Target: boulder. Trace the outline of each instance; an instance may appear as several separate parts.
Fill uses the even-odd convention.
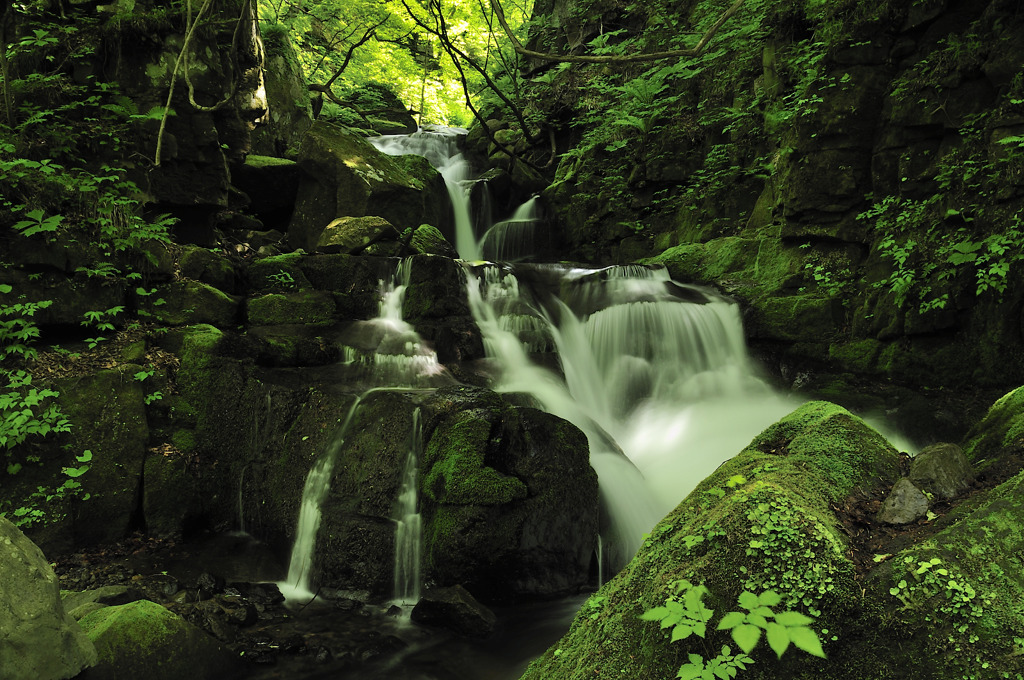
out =
[[[238,275],[230,260],[223,256],[207,249],[194,246],[183,246],[179,261],[180,273],[183,278],[196,280],[230,294],[238,293]]]
[[[901,478],[893,487],[890,493],[884,501],[876,517],[877,521],[892,524],[907,524],[927,515],[930,504],[928,499],[922,491],[908,478]]]
[[[412,620],[420,624],[443,627],[462,635],[476,637],[485,637],[493,632],[497,619],[494,613],[475,599],[467,590],[457,583],[453,586],[428,589],[413,609],[411,615]]]
[[[128,604],[106,607],[88,614],[79,622],[82,628],[95,645],[99,660],[98,664],[88,672],[88,680],[116,680],[120,678],[147,678],[153,680],[179,680],[184,677],[199,680],[215,680],[240,677],[243,669],[240,659],[220,645],[205,633],[163,607],[148,600],[140,600]]]
[[[364,217],[340,217],[331,221],[324,229],[319,238],[316,245],[316,251],[323,253],[338,253],[357,254],[371,245],[384,240],[396,240],[399,234],[392,224],[383,218],[372,216]]]
[[[589,463],[589,449],[584,433],[566,421],[532,408],[514,406],[490,390],[464,387],[442,388],[427,402],[421,502],[424,531],[424,568],[427,580],[442,585],[461,584],[482,600],[491,602],[526,596],[550,596],[574,591],[588,583],[591,560],[597,540],[599,498],[596,475]]]
[[[240,298],[229,295],[208,284],[197,281],[184,280],[170,283],[157,287],[155,291],[143,296],[139,296],[138,303],[140,315],[149,315],[165,325],[183,325],[210,324],[221,327],[231,327],[236,325],[240,307]]]
[[[919,452],[912,461],[909,478],[916,487],[942,500],[950,500],[968,489],[973,478],[973,472],[959,445],[949,443],[939,443],[927,447]]]
[[[1024,517],[1024,473],[1017,472],[1003,483],[962,503],[932,525],[938,531],[892,554],[855,566],[851,559],[848,531],[835,512],[863,489],[897,476],[898,455],[880,435],[837,406],[812,401],[770,427],[699,486],[653,530],[635,558],[584,605],[566,636],[530,665],[523,679],[565,680],[599,675],[608,667],[623,677],[669,677],[698,660],[701,666],[723,646],[737,643],[717,625],[732,610],[745,615],[742,594],[773,590],[781,599],[773,611],[788,610],[807,615],[827,658],[809,655],[791,647],[780,659],[762,639],[750,653],[755,663],[744,670],[745,678],[797,678],[806,677],[938,680],[951,677],[1012,678],[1024,669],[1015,638],[1024,630],[1024,616],[1016,605],[1024,594],[1017,567],[1024,536],[1017,528]],[[709,618],[705,637],[672,638],[659,630],[655,608],[682,602],[680,591],[704,585]]]
[[[452,245],[444,236],[438,228],[428,224],[423,224],[416,228],[411,235],[409,242],[410,247],[418,254],[425,255],[438,255],[454,259],[459,256]]]
[[[0,669],[5,680],[55,680],[74,677],[85,668],[97,662],[96,649],[75,621],[67,613],[61,601],[58,579],[41,551],[7,519],[0,517],[0,581],[3,585],[0,595]]]
[[[323,291],[299,291],[286,293],[274,293],[252,298],[247,303],[248,324],[259,326],[289,324],[323,325],[331,323],[336,310],[334,299],[330,293]]]
[[[399,229],[414,228],[425,221],[439,225],[448,215],[448,196],[441,177],[424,158],[416,156],[386,156],[362,138],[337,125],[317,120],[303,139],[298,160],[304,174],[299,187],[296,205],[289,227],[289,242],[292,247],[313,251],[324,228],[338,217],[358,217],[371,215],[382,217]]]

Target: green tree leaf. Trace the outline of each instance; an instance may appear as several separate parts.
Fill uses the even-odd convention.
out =
[[[757,644],[761,635],[761,629],[755,625],[747,624],[742,624],[732,629],[731,633],[734,640],[743,651],[745,653],[749,654]]]
[[[801,626],[788,629],[790,639],[794,645],[809,654],[822,658],[826,658],[819,639],[817,635],[811,628],[804,626]]]
[[[773,622],[768,624],[766,635],[767,640],[770,646],[776,653],[780,659],[790,644],[790,638],[789,633],[785,626]]]

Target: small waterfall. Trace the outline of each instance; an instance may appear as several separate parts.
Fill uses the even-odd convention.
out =
[[[754,375],[746,353],[738,307],[715,293],[677,284],[664,271],[635,266],[592,270],[551,266],[529,270],[531,285],[526,286],[511,269],[488,265],[470,279],[468,290],[471,308],[482,333],[487,356],[497,359],[502,371],[496,390],[531,393],[547,411],[573,422],[588,436],[592,464],[600,479],[605,526],[602,530],[602,564],[618,569],[634,554],[646,532],[719,464],[742,449],[760,430],[792,409],[793,404],[775,394]],[[531,316],[545,326],[556,348],[562,376],[533,364],[519,335],[526,324],[520,320],[502,321],[506,317]]]
[[[381,151],[389,155],[413,154],[425,157],[444,179],[453,208],[456,240],[455,247],[461,258],[472,261],[481,260],[480,250],[474,232],[470,211],[469,191],[473,180],[470,165],[458,148],[458,139],[467,130],[452,128],[423,130],[411,135],[392,135],[370,138],[370,142]]]
[[[307,475],[300,504],[300,510],[295,539],[291,554],[288,575],[285,582],[278,583],[279,589],[288,601],[308,601],[313,598],[311,575],[317,533],[321,520],[321,507],[329,491],[335,460],[345,440],[348,430],[362,400],[365,394],[356,399],[350,408],[345,419],[336,432],[325,452],[320,456]]]
[[[411,325],[404,320],[402,314],[405,293],[411,279],[412,259],[408,258],[399,263],[393,276],[388,281],[380,280],[380,298],[378,316],[372,320],[354,323],[344,338],[345,344],[343,358],[345,364],[359,369],[358,374],[375,386],[408,387],[435,387],[452,381],[446,370],[438,361],[436,353],[427,345]]]
[[[498,222],[488,229],[480,241],[480,248],[483,258],[494,261],[514,262],[531,257],[537,252],[536,231],[538,220],[538,198],[533,197],[521,205],[509,219]]]
[[[419,407],[413,413],[413,424],[409,439],[408,454],[403,471],[402,483],[395,514],[396,527],[393,598],[397,604],[415,603],[419,600],[421,580],[420,573],[422,542],[422,522],[418,504],[418,477],[419,465],[422,452],[422,434]]]

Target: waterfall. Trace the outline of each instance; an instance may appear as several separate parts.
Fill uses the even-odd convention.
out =
[[[420,572],[422,545],[422,522],[418,505],[418,472],[422,449],[422,433],[419,407],[413,413],[413,423],[409,438],[408,453],[403,471],[401,490],[396,504],[395,521],[396,525],[393,598],[397,604],[416,603],[420,598]]]
[[[481,259],[480,249],[476,239],[470,214],[469,192],[473,179],[469,163],[457,149],[458,137],[465,134],[466,130],[452,129],[423,130],[411,135],[392,135],[370,138],[370,142],[379,150],[389,155],[413,154],[425,157],[443,177],[453,208],[455,227],[456,249],[462,259],[473,261]]]
[[[300,504],[300,511],[296,532],[296,538],[291,553],[288,575],[286,581],[278,583],[279,589],[288,601],[309,601],[314,595],[311,589],[311,574],[317,534],[321,519],[321,507],[329,491],[335,460],[343,444],[349,428],[364,395],[357,398],[350,408],[345,419],[334,435],[326,450],[317,460],[307,475]]]
[[[529,393],[548,411],[574,423],[588,436],[592,465],[599,475],[604,512],[601,560],[613,568],[621,567],[636,551],[645,533],[665,515],[702,479],[746,445],[760,430],[792,409],[792,403],[774,393],[756,377],[746,353],[738,307],[715,293],[674,283],[663,270],[634,266],[592,270],[553,266],[528,268],[526,285],[511,268],[488,265],[469,278],[468,293],[471,308],[482,333],[487,354],[499,363],[501,373],[496,390]],[[530,316],[545,326],[556,348],[561,375],[534,364],[519,333],[530,325],[502,318]]]
[[[402,310],[405,294],[411,280],[412,258],[407,258],[399,263],[393,275],[387,280],[379,280],[380,294],[378,316],[371,320],[354,322],[343,338],[345,344],[343,362],[356,370],[356,376],[364,379],[374,386],[407,387],[435,387],[452,381],[444,366],[438,362],[436,353],[423,340],[411,325],[403,319]]]
[[[480,241],[480,250],[483,257],[489,260],[511,262],[530,257],[537,251],[535,232],[538,221],[538,198],[533,197],[521,205],[509,219],[500,221],[488,229]]]

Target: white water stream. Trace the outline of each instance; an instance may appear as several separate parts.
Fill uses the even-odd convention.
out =
[[[414,604],[419,600],[421,585],[422,521],[419,509],[418,481],[419,477],[419,467],[422,450],[422,429],[419,407],[413,413],[413,424],[409,439],[408,454],[404,467],[401,487],[395,513],[396,530],[393,587],[393,599],[398,604]]]
[[[609,567],[620,568],[639,547],[643,535],[724,460],[738,453],[761,430],[790,411],[797,403],[772,391],[758,378],[748,357],[738,306],[717,294],[673,283],[665,270],[633,265],[596,270],[555,266],[533,266],[532,277],[547,282],[547,290],[524,291],[517,270],[489,264],[469,276],[468,292],[471,309],[483,335],[487,354],[500,369],[496,390],[530,393],[547,411],[571,421],[588,435],[592,464],[599,476],[605,513],[602,552]],[[491,226],[466,223],[470,214],[467,168],[453,134],[434,131],[373,140],[386,153],[415,153],[427,158],[446,177],[456,216],[456,247],[464,261],[475,261],[484,256],[518,260],[529,256],[536,226],[536,199],[529,200],[510,217]],[[530,352],[555,350],[561,372],[550,371],[533,361]]]

